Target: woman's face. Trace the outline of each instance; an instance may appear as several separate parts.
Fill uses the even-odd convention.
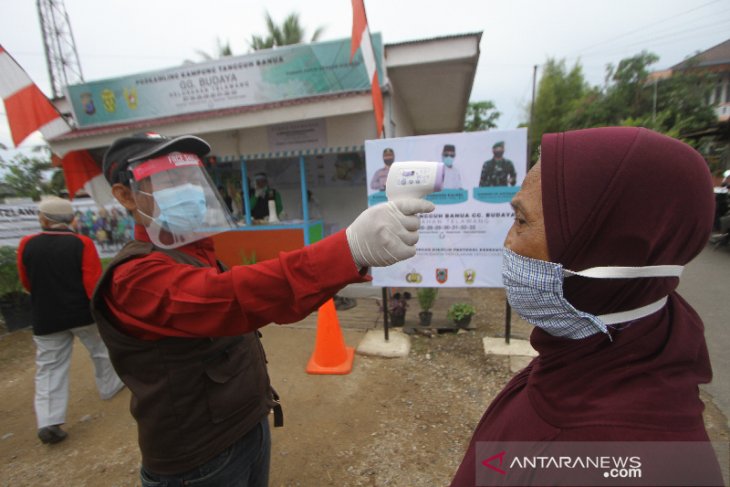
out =
[[[541,165],[539,161],[527,174],[520,190],[510,202],[515,212],[515,216],[513,224],[509,231],[504,243],[505,247],[520,255],[541,260],[550,261],[548,251],[543,214],[541,184]]]

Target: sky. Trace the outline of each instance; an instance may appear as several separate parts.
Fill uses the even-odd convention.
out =
[[[591,0],[450,0],[438,3],[421,0],[364,0],[371,32],[381,32],[385,44],[482,31],[481,51],[470,101],[492,100],[501,114],[497,128],[509,130],[525,120],[531,97],[533,66],[539,66],[549,58],[565,59],[569,67],[579,61],[591,86],[603,84],[606,65],[648,49],[661,58],[652,68],[664,69],[730,38],[730,0],[613,0],[608,2]],[[297,12],[309,36],[319,27],[325,28],[320,40],[349,38],[351,31],[351,2],[344,0],[209,0],[205,2],[186,0],[63,0],[70,22],[85,80],[90,81],[177,66],[186,60],[203,61],[199,51],[215,54],[218,40],[230,43],[234,54],[248,53],[250,36],[266,34],[264,15],[267,10],[276,22],[281,22],[289,13]],[[47,94],[51,92],[36,4],[33,0],[0,0],[0,43],[26,71],[34,82]],[[4,109],[0,103],[0,144],[12,147]],[[37,145],[40,139],[32,136],[21,147]],[[0,151],[0,157],[10,157],[14,151]]]

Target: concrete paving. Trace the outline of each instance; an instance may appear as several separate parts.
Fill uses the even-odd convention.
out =
[[[712,383],[702,386],[702,389],[713,397],[714,402],[727,418],[730,418],[730,249],[720,248],[716,250],[709,246],[686,267],[681,277],[678,291],[698,313],[704,322],[706,339],[713,369],[713,378]]]
[[[537,356],[537,352],[533,349],[528,340],[511,339],[509,344],[506,343],[504,338],[498,337],[484,337],[482,341],[483,341],[484,350],[486,354],[504,355],[511,356],[522,356],[533,357]]]
[[[501,355],[509,357],[510,372],[517,373],[529,364],[533,357],[538,355],[528,340],[516,339],[512,338],[509,344],[506,343],[503,337],[484,337],[482,340],[485,354],[490,355]]]
[[[386,342],[383,330],[379,329],[373,329],[367,331],[365,335],[358,345],[356,350],[358,354],[370,356],[376,356],[388,358],[404,357],[408,356],[411,346],[411,340],[409,336],[397,330],[389,330],[389,336]]]

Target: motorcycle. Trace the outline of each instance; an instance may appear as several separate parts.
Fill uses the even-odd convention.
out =
[[[716,203],[716,208],[714,230],[718,233],[713,233],[710,242],[715,249],[721,246],[730,246],[730,194],[729,190],[730,186],[730,170],[726,170],[723,174],[724,178],[720,187],[714,188]]]

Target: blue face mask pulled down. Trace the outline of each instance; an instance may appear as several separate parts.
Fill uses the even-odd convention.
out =
[[[190,233],[200,229],[205,219],[207,207],[204,189],[198,185],[188,183],[181,185],[156,191],[151,194],[161,213],[154,220],[163,228],[173,233],[178,234]]]
[[[667,297],[640,308],[598,316],[577,310],[563,295],[563,278],[578,275],[583,277],[604,279],[617,278],[674,277],[681,276],[683,266],[666,265],[639,267],[596,267],[577,272],[566,270],[561,264],[525,257],[505,248],[503,252],[503,263],[502,276],[509,304],[525,320],[554,336],[576,339],[584,338],[600,332],[608,334],[607,326],[639,319],[654,313],[665,305]]]

